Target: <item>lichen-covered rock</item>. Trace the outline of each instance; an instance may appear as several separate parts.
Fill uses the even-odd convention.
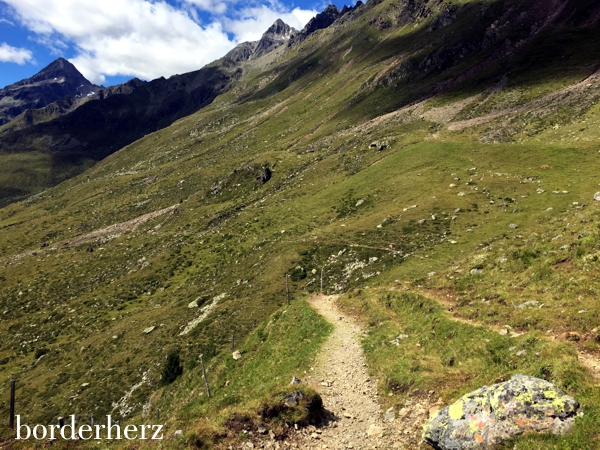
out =
[[[563,434],[570,430],[574,422],[579,403],[572,397],[565,395],[554,385],[544,380],[524,375],[514,375],[509,381],[481,388],[464,396],[453,404],[440,410],[428,420],[424,427],[423,440],[440,450],[459,450],[485,447],[494,445],[527,431],[544,432]]]

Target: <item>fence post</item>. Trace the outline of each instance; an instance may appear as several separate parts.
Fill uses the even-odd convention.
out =
[[[323,293],[323,268],[321,268],[320,286],[320,292]]]
[[[288,280],[289,275],[287,273],[286,275],[286,292],[287,304],[290,305],[290,296]]]
[[[15,406],[15,394],[16,382],[15,380],[11,380],[10,397],[10,411],[9,424],[11,429],[14,429]]]
[[[234,335],[232,332],[231,339],[231,352],[233,353],[235,349],[234,344]]]
[[[206,375],[205,371],[205,367],[203,359],[203,354],[200,355],[200,359],[202,370],[202,372],[205,383],[208,398],[210,398],[211,394],[209,384]]]

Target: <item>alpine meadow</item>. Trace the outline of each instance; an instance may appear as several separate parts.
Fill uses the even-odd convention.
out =
[[[243,43],[222,58],[194,72],[150,81],[135,80],[107,88],[89,83],[68,60],[60,59],[33,77],[0,90],[0,448],[231,449],[600,449],[600,4],[592,0],[371,0],[339,9],[331,4],[299,31],[278,19],[259,41]],[[76,425],[114,423],[135,428],[137,439],[60,438],[20,439],[9,425],[11,380],[16,381],[15,410],[21,425]],[[161,424],[163,439],[140,438],[141,426]]]

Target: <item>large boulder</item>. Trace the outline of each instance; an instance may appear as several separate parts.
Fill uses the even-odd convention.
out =
[[[566,395],[554,385],[544,380],[524,375],[514,375],[509,381],[481,388],[464,396],[453,404],[440,410],[429,419],[424,426],[423,440],[439,450],[459,450],[485,447],[494,445],[528,431],[562,434],[568,432],[574,423],[579,405],[574,398]]]

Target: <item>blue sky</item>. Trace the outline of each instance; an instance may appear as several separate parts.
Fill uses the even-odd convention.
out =
[[[299,29],[330,3],[343,8],[344,1],[302,0],[254,0],[250,1],[230,0],[0,0],[0,88],[33,75],[58,57],[63,57],[71,61],[90,81],[107,86],[120,83],[135,76],[147,80],[195,70],[220,57],[240,42],[257,39],[278,18]],[[345,4],[355,4],[354,0]]]

